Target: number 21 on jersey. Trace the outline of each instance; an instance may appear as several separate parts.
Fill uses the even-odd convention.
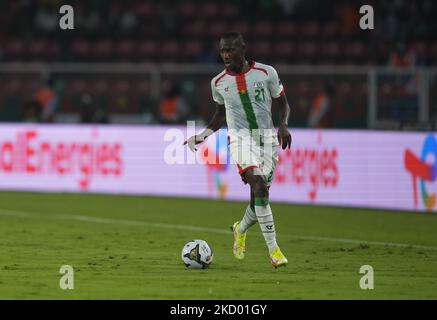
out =
[[[260,102],[260,101],[264,102],[265,100],[265,95],[264,88],[258,88],[260,89],[255,89],[255,94],[256,92],[255,99],[256,101]]]

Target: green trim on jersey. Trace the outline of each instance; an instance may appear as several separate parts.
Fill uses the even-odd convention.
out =
[[[249,129],[253,130],[254,129],[258,129],[258,125],[256,119],[255,112],[254,114],[254,109],[250,100],[246,80],[244,72],[243,74],[240,74],[236,75],[236,82],[238,91],[242,105],[246,115],[247,120],[249,124]]]
[[[239,93],[240,99],[242,103],[246,116],[247,120],[249,123],[249,129],[258,129],[258,125],[256,119],[256,117],[254,111],[248,92],[243,93]]]

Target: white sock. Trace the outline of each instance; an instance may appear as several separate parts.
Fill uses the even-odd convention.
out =
[[[268,200],[261,203],[265,205],[255,205],[255,210],[258,221],[265,240],[267,246],[269,250],[269,253],[273,252],[278,246],[276,239],[276,234],[273,216]]]
[[[255,213],[251,208],[249,204],[248,207],[247,207],[244,215],[238,226],[238,232],[242,233],[246,232],[248,228],[255,224],[257,221],[257,217]]]

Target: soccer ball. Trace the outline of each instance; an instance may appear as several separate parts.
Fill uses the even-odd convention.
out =
[[[211,248],[206,241],[202,240],[192,240],[185,245],[182,250],[181,257],[183,262],[187,268],[198,269],[204,269],[208,267],[212,263],[213,257],[213,253]]]

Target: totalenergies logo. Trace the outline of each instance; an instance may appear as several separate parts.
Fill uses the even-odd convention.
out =
[[[404,156],[405,168],[411,173],[413,180],[413,186],[414,206],[418,208],[417,179],[419,181],[421,197],[426,208],[430,211],[436,206],[436,193],[427,193],[426,182],[435,182],[437,175],[437,142],[433,134],[428,134],[425,139],[420,159],[412,151],[407,149]],[[430,154],[434,157],[434,164],[428,164],[426,161]]]
[[[56,136],[55,139],[48,139],[40,134],[40,131],[36,129],[29,130],[17,131],[15,138],[9,139],[5,139],[0,136],[0,174],[5,175],[24,174],[32,176],[44,183],[43,177],[39,175],[78,176],[78,185],[81,190],[88,190],[94,177],[99,176],[113,176],[118,177],[122,175],[123,169],[122,142],[98,141],[98,130],[93,131],[90,136],[84,141],[69,138],[68,141],[61,136]]]
[[[321,188],[337,188],[340,179],[339,156],[339,150],[335,147],[327,147],[322,145],[322,135],[319,131],[317,138],[317,145],[304,147],[294,146],[290,149],[283,151],[279,154],[279,161],[275,173],[275,182],[279,184],[283,184],[287,183],[294,184],[299,187],[308,187],[308,197],[311,202],[316,202],[318,193]]]

